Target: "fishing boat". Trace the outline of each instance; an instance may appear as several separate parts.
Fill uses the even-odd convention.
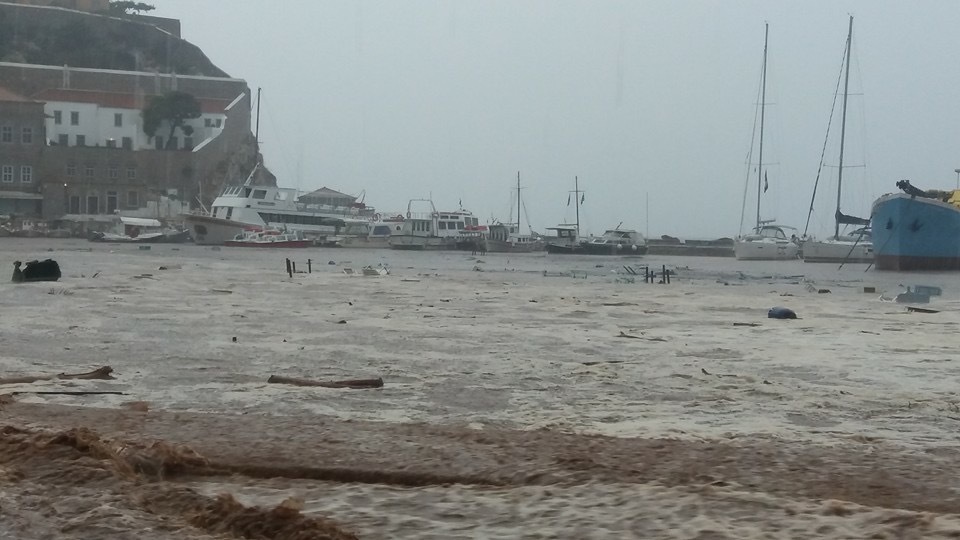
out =
[[[883,195],[872,204],[872,225],[874,248],[874,262],[877,269],[899,271],[960,270],[960,181],[955,191],[923,190],[914,186],[907,180],[900,180],[896,185],[902,192]]]
[[[554,231],[555,235],[547,238],[546,247],[546,251],[551,254],[570,254],[579,253],[581,244],[580,231],[579,206],[583,201],[585,196],[579,188],[577,175],[575,178],[575,189],[568,193],[568,207],[572,196],[575,206],[576,220],[575,224],[561,224],[555,227],[548,227],[547,230]]]
[[[431,250],[462,249],[467,245],[476,241],[486,229],[471,212],[462,208],[455,211],[438,212],[431,199],[410,199],[404,221],[398,230],[393,230],[389,240],[389,248],[400,250]],[[418,210],[414,211],[414,204],[418,206],[429,205],[429,211]]]
[[[315,245],[313,241],[305,239],[301,231],[283,231],[268,229],[258,229],[250,228],[239,234],[234,238],[225,242],[224,245],[228,247],[278,248],[305,248]]]
[[[872,237],[869,227],[870,220],[844,214],[841,210],[841,199],[843,182],[845,138],[849,89],[850,58],[852,45],[853,16],[849,20],[849,27],[846,45],[844,67],[844,82],[841,119],[841,127],[836,206],[834,217],[834,235],[824,240],[808,239],[802,243],[802,259],[806,262],[840,262],[872,262],[874,255]],[[809,229],[810,217],[813,212],[817,185],[820,179],[818,174],[805,227]],[[845,235],[839,234],[841,225],[858,225],[862,227]]]
[[[799,248],[793,228],[782,225],[777,225],[774,220],[761,220],[761,203],[762,195],[766,190],[768,183],[763,161],[763,153],[768,47],[768,25],[765,25],[765,32],[761,81],[759,136],[759,154],[758,159],[756,224],[751,234],[738,236],[734,245],[734,255],[739,260],[782,260],[797,259]],[[792,233],[790,238],[785,235],[788,230]]]
[[[521,234],[521,210],[522,206],[520,176],[519,170],[517,176],[517,197],[516,201],[517,207],[517,221],[513,223],[495,223],[489,226],[485,240],[487,251],[492,252],[525,253],[544,250],[544,243],[539,235],[534,234],[532,230],[529,234]]]

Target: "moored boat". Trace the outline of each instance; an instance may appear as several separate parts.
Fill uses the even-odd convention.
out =
[[[839,164],[837,168],[837,194],[834,218],[835,226],[833,235],[823,240],[810,238],[802,242],[801,256],[803,261],[812,263],[823,262],[839,263],[852,262],[872,262],[874,254],[870,228],[864,227],[847,234],[841,234],[841,225],[869,225],[871,220],[844,214],[841,210],[841,200],[844,170],[844,154],[847,112],[847,101],[849,93],[849,82],[850,60],[852,46],[853,16],[849,20],[849,28],[846,42],[845,57],[843,68],[845,72],[841,118]],[[819,176],[818,172],[807,220],[808,228],[813,210]],[[821,157],[821,169],[824,164]]]
[[[256,168],[242,185],[228,186],[213,202],[209,212],[194,212],[183,216],[197,244],[206,245],[222,245],[242,233],[248,227],[268,228],[300,231],[307,237],[321,239],[338,234],[348,220],[372,220],[376,212],[355,197],[324,188],[299,197],[296,189],[251,184]]]
[[[875,266],[879,270],[910,271],[917,270],[960,270],[960,189],[948,191],[925,191],[912,186],[908,180],[900,180],[896,185],[904,192],[883,195],[873,203],[872,224]]]
[[[431,199],[412,199],[408,204],[406,215],[399,231],[394,229],[389,239],[389,245],[392,249],[405,250],[451,250],[462,248],[466,243],[475,241],[484,226],[479,226],[479,220],[469,211],[462,208],[456,211],[438,212]],[[414,203],[425,203],[429,205],[429,211],[413,211]]]
[[[581,243],[579,247],[579,252],[586,255],[609,255],[632,256],[640,256],[647,253],[647,247],[645,238],[635,230],[621,229],[618,224],[617,228],[607,230],[600,236]]]
[[[314,245],[314,241],[305,239],[301,231],[285,231],[273,230],[251,229],[245,231],[234,238],[225,242],[224,245],[230,247],[278,248],[306,248]]]
[[[751,234],[741,235],[735,240],[734,253],[737,260],[785,260],[796,259],[799,255],[799,246],[796,241],[797,235],[793,233],[788,239],[784,230],[794,231],[794,228],[775,224],[770,220],[761,220],[761,200],[769,185],[763,159],[767,70],[768,42],[768,25],[765,25],[765,34],[763,54],[763,65],[761,77],[761,92],[759,105],[759,132],[757,180],[756,224]],[[751,155],[753,149],[751,144]]]
[[[119,216],[113,231],[95,232],[89,234],[89,240],[95,242],[124,243],[180,243],[187,242],[190,238],[189,231],[179,230],[164,226],[159,220],[154,219]]]

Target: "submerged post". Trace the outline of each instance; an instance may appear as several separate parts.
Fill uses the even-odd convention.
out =
[[[309,259],[309,257],[307,261],[308,269],[308,273],[312,273],[312,259]]]
[[[288,274],[289,277],[292,278],[293,273],[291,265],[291,261],[288,257],[286,260],[286,270]]]
[[[295,261],[292,261],[291,264],[292,269],[292,273],[296,273],[296,265]]]

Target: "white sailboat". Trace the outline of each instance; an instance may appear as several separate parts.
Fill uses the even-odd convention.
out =
[[[871,262],[873,258],[873,247],[869,219],[860,218],[843,214],[841,210],[841,200],[844,166],[844,150],[847,110],[847,101],[849,90],[849,78],[853,19],[851,15],[846,45],[844,68],[844,86],[841,117],[841,128],[839,162],[837,184],[837,193],[834,235],[824,240],[809,239],[803,243],[802,257],[805,262]],[[862,227],[844,235],[840,234],[840,225],[858,225]],[[807,220],[808,228],[816,194],[816,183]]]
[[[763,140],[764,132],[768,45],[768,25],[765,25],[765,30],[763,62],[761,82],[759,155],[758,159],[756,224],[751,234],[739,236],[735,241],[734,250],[737,260],[784,260],[797,259],[799,252],[799,246],[796,241],[795,228],[776,224],[771,220],[762,220],[760,211],[762,194],[766,183],[766,177],[763,161]]]

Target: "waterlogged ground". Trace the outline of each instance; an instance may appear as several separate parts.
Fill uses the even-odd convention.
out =
[[[798,262],[752,264],[723,259],[673,258],[624,259],[523,255],[414,254],[372,250],[296,250],[266,253],[192,246],[110,246],[64,241],[31,244],[4,240],[3,258],[56,257],[65,275],[57,284],[0,285],[5,324],[0,327],[0,376],[83,372],[107,364],[115,370],[115,380],[58,380],[0,386],[0,393],[21,392],[0,413],[3,423],[38,447],[73,428],[90,427],[110,452],[69,447],[110,473],[92,485],[82,476],[66,492],[46,475],[16,466],[17,446],[7,446],[0,467],[0,531],[17,514],[15,538],[41,538],[56,529],[62,537],[123,537],[125,529],[150,528],[157,539],[242,535],[222,500],[211,525],[180,508],[206,504],[225,491],[233,504],[271,509],[292,496],[293,522],[332,517],[338,531],[366,538],[915,538],[957,536],[956,428],[960,421],[954,337],[960,329],[960,281],[953,275],[891,274]],[[167,471],[161,484],[185,504],[146,502],[136,492],[144,481],[156,482],[155,470],[116,472],[131,457],[115,453],[126,443],[147,447],[159,440],[186,445],[217,471]],[[270,374],[319,380],[383,377],[383,389],[351,390],[267,384]],[[944,294],[925,306],[938,313],[916,313],[881,299],[918,284],[941,286]],[[644,285],[623,268],[644,263],[678,269],[670,285]],[[369,264],[390,266],[388,276],[362,277],[343,273]],[[770,320],[765,312],[778,304],[797,310],[799,321]],[[291,256],[302,270],[310,257],[314,273],[285,276],[283,258]],[[34,391],[111,391],[124,395],[49,395]],[[75,457],[63,455],[49,461],[51,468],[69,470]]]

